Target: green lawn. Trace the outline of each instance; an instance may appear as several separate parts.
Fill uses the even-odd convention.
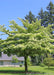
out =
[[[24,67],[0,67],[0,75],[26,75],[23,73],[19,73],[21,72],[24,72]],[[27,70],[35,72],[46,73],[44,74],[33,74],[35,73],[31,74],[26,74],[27,75],[54,75],[54,67],[50,67],[49,70],[47,66],[43,67],[37,66],[31,66],[27,68],[29,69]],[[9,73],[4,73],[7,72]],[[16,72],[20,72],[18,73]]]

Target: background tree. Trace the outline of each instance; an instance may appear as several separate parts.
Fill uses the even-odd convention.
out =
[[[4,40],[0,39],[0,56],[2,56],[2,51],[1,48],[2,50],[1,44],[1,42],[2,44]],[[0,34],[0,36],[1,36],[1,35]]]
[[[33,20],[35,23],[36,20],[35,15],[31,13],[33,12],[29,11],[29,14],[25,16],[25,19],[29,21],[29,23],[32,23]]]
[[[14,57],[13,55],[12,60],[12,64],[13,62],[15,66],[15,63],[18,63],[18,60],[15,55]]]
[[[43,12],[43,11],[42,7],[41,10],[38,14],[37,18],[40,19],[41,19],[41,25],[45,26],[45,27],[49,25],[47,24],[54,24],[54,5],[50,0],[50,2],[46,9],[48,10]]]
[[[48,29],[52,26],[50,24],[49,26],[45,28],[44,26],[41,26],[41,20],[36,19],[36,20],[34,23],[33,20],[31,24],[27,21],[29,20],[25,20],[25,21],[21,19],[20,18],[21,22],[22,20],[23,26],[19,26],[15,21],[11,20],[13,21],[10,21],[11,26],[10,24],[9,28],[10,27],[12,31],[7,30],[4,26],[0,25],[0,31],[5,32],[3,33],[8,34],[8,38],[7,39],[3,41],[4,42],[0,44],[0,46],[3,48],[1,48],[3,52],[10,56],[10,55],[14,54],[12,55],[23,56],[24,57],[25,63],[25,72],[27,72],[28,71],[27,66],[27,60],[28,56],[33,56],[31,55],[35,56],[37,54],[41,55],[39,54],[44,53],[50,52],[50,47],[52,47],[51,43],[50,42],[50,36],[49,38],[50,35],[49,30],[51,29]]]
[[[54,66],[54,58],[52,57],[53,56],[48,54],[48,57],[44,59],[44,64],[48,66],[49,69],[50,66]]]
[[[47,6],[48,14],[48,22],[49,24],[53,24],[54,22],[54,4],[50,1],[49,5]]]
[[[44,18],[44,13],[42,7],[40,11],[38,14],[37,18],[40,19],[41,19],[41,27],[43,24],[44,19],[43,21]]]

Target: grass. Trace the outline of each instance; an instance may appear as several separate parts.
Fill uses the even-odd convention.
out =
[[[42,73],[42,74],[35,74],[35,73],[26,74],[26,75],[54,75],[54,67],[51,67],[48,69],[48,67],[46,66],[45,67],[41,67],[41,66],[30,66],[30,67],[28,67],[28,70],[29,72],[38,72],[39,73],[39,72]],[[0,67],[0,75],[25,75],[25,73],[21,73],[21,72],[24,72],[24,67]],[[16,73],[19,72],[19,73]],[[44,73],[44,74],[43,74]]]

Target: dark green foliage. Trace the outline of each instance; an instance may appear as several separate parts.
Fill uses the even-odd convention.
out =
[[[22,65],[24,64],[20,64],[20,67],[24,66]]]
[[[40,19],[41,19],[41,27],[43,25],[44,19],[43,21],[44,17],[44,13],[42,7],[40,11],[38,14],[37,18]]]
[[[47,9],[47,11],[43,11],[42,7],[41,10],[38,14],[37,18],[40,19],[41,19],[41,25],[46,27],[47,26],[49,25],[47,24],[54,24],[54,5],[50,0],[50,2],[46,9]]]
[[[51,1],[47,7],[48,13],[48,22],[49,24],[53,24],[54,22],[54,5]]]
[[[29,14],[25,16],[25,19],[29,21],[29,23],[32,23],[33,20],[35,23],[36,20],[35,15],[31,13],[33,12],[29,11]]]

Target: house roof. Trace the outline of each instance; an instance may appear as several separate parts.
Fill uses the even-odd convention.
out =
[[[2,56],[0,57],[0,61],[3,60],[1,61],[6,60],[12,60],[13,55],[10,56],[9,56],[6,54],[2,53]],[[13,56],[16,56],[16,58],[20,61],[24,61],[24,57],[17,57],[16,55]]]

